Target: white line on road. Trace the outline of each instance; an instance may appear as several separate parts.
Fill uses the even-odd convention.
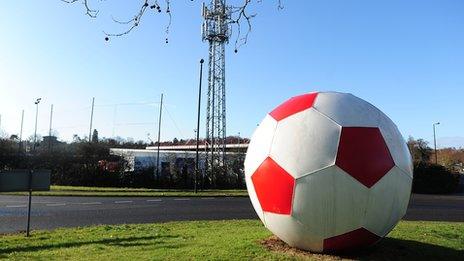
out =
[[[153,199],[149,200],[145,200],[148,202],[160,202],[163,200],[159,199]]]
[[[1,203],[25,203],[25,201],[24,200],[20,201],[15,201],[5,200],[1,200]]]
[[[10,208],[20,208],[28,206],[26,205],[8,205],[5,207]]]
[[[65,203],[55,203],[51,204],[47,204],[45,205],[51,207],[60,206],[64,206],[67,204]]]
[[[205,200],[211,200],[216,198],[213,197],[203,197],[200,199]]]
[[[103,203],[99,202],[86,202],[84,203],[79,203],[77,204],[86,205],[98,205]]]
[[[173,200],[177,201],[187,201],[191,199],[189,198],[177,198]]]
[[[116,201],[113,203],[117,204],[132,203],[134,202],[132,201]]]

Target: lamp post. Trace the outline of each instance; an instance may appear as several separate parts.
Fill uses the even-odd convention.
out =
[[[38,107],[41,100],[41,98],[37,98],[34,104],[36,105],[36,112],[35,123],[34,138],[33,151],[35,151],[36,147],[37,131],[38,112]]]
[[[201,98],[202,78],[202,74],[204,59],[201,59],[200,62],[199,83],[198,101],[197,116],[196,140],[196,156],[194,184],[194,193],[197,193],[197,183],[199,168],[199,134],[200,114]]]
[[[433,127],[434,143],[435,159],[435,164],[438,164],[437,156],[437,152],[436,137],[436,125],[438,125],[441,123],[439,122],[435,122],[437,123],[433,123]]]

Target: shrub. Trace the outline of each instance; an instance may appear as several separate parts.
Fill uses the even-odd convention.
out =
[[[447,169],[443,166],[435,164],[431,164],[422,162],[418,162],[414,164],[414,174],[412,191],[415,193],[434,194],[441,194],[452,193],[456,192],[459,185],[459,174],[453,173]]]

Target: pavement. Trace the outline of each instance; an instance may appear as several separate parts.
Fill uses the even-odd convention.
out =
[[[253,219],[257,217],[248,197],[182,197],[178,198],[170,197],[149,198],[145,197],[55,197],[37,196],[32,199],[31,229],[52,229],[62,227],[78,227],[94,225],[107,224],[146,223],[191,220]],[[464,195],[430,195],[412,194],[408,210],[404,219],[411,220],[446,221],[464,222]],[[25,230],[27,210],[27,196],[14,196],[0,195],[0,233],[11,233]]]

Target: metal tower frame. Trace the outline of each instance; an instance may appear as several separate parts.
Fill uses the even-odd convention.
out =
[[[226,0],[211,0],[208,7],[203,4],[202,14],[204,19],[202,30],[202,37],[203,41],[208,41],[209,45],[209,61],[206,118],[206,160],[209,168],[214,178],[214,169],[218,167],[225,167],[226,124],[226,100],[225,77],[225,46],[228,42],[230,35],[229,27],[231,18],[231,13],[230,8],[226,6]]]

